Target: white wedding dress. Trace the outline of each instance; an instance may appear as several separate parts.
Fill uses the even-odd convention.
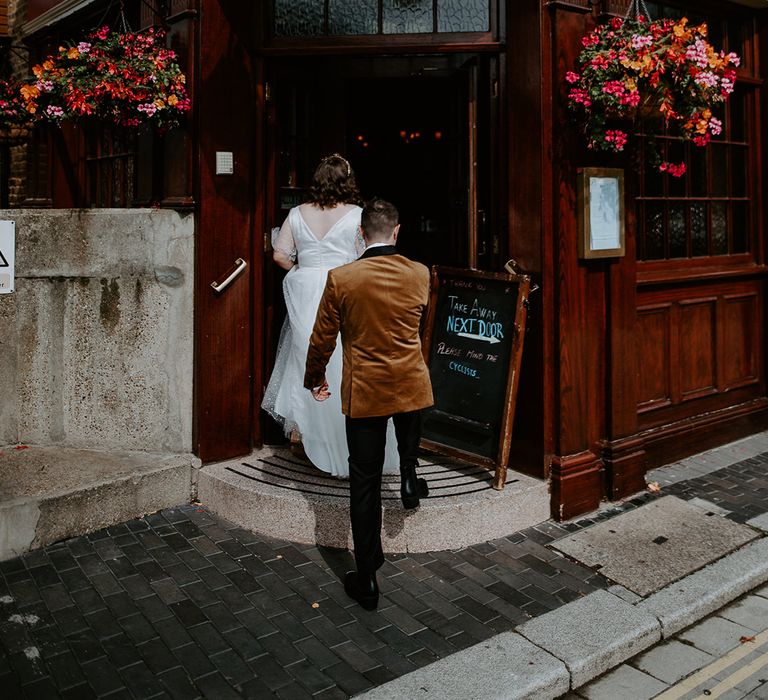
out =
[[[341,337],[327,367],[326,376],[331,395],[326,401],[317,402],[303,385],[306,356],[318,306],[324,289],[328,270],[355,260],[360,252],[356,246],[357,230],[362,209],[355,207],[345,214],[320,239],[315,235],[303,218],[298,206],[290,210],[288,219],[297,255],[297,264],[286,273],[283,285],[287,316],[281,332],[275,364],[261,407],[283,426],[286,436],[295,430],[300,434],[305,453],[314,466],[335,476],[348,478],[349,470],[345,426],[345,419],[342,413],[340,393],[342,369]],[[400,472],[393,423],[389,420],[384,472]]]

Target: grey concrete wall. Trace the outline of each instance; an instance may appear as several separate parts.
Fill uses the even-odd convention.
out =
[[[167,210],[0,210],[0,218],[16,221],[16,292],[0,296],[0,444],[22,443],[166,452],[191,452],[192,443],[193,265],[194,217]]]

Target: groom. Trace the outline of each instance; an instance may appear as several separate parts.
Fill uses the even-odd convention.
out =
[[[304,385],[319,402],[331,395],[325,377],[325,368],[335,347],[338,334],[342,334],[343,366],[341,393],[342,410],[346,418],[346,433],[349,450],[350,486],[350,513],[357,571],[348,573],[345,580],[346,593],[367,610],[376,609],[379,593],[375,574],[384,561],[381,540],[381,482],[388,418],[393,419],[400,457],[401,497],[405,508],[416,508],[428,491],[426,481],[416,478],[417,454],[421,431],[421,410],[433,404],[429,373],[422,355],[419,329],[429,298],[430,274],[426,267],[397,254],[395,246],[399,230],[398,213],[393,205],[381,199],[372,199],[362,210],[360,229],[367,247],[359,260],[330,271],[317,314],[307,356]]]

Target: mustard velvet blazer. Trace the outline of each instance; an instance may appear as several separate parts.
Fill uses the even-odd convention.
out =
[[[341,333],[343,358],[341,400],[343,414],[353,418],[384,416],[426,408],[434,404],[428,369],[423,358],[419,329],[429,301],[430,276],[427,267],[397,254],[394,246],[381,246],[368,250],[359,260],[329,271],[326,286],[318,310],[308,349],[304,386],[309,389],[323,384],[327,362],[335,348],[337,337]],[[339,387],[330,387],[331,393]]]

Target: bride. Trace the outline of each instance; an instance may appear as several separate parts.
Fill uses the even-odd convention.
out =
[[[317,403],[303,386],[305,363],[311,333],[329,269],[354,261],[363,252],[364,244],[358,230],[361,215],[360,196],[350,164],[340,155],[334,154],[323,159],[315,171],[308,202],[292,209],[273,243],[273,261],[288,272],[283,282],[287,316],[280,337],[275,365],[261,407],[281,424],[287,436],[299,435],[307,458],[318,468],[335,476],[349,477],[345,423],[338,390],[326,401]],[[326,376],[330,387],[340,387],[342,368],[341,344],[339,341],[327,368]],[[384,470],[395,472],[400,470],[393,425],[389,422]]]

